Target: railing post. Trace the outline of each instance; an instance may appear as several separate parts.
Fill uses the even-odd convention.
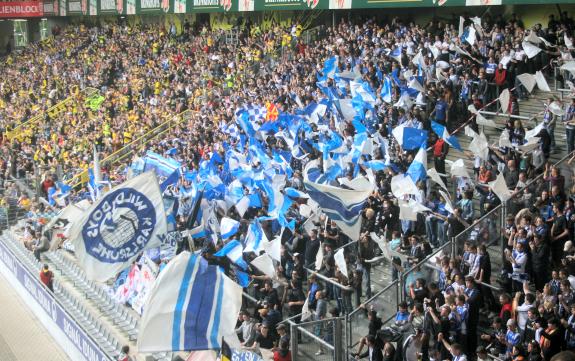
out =
[[[351,312],[348,312],[345,317],[345,321],[346,325],[345,329],[346,331],[346,352],[347,354],[347,350],[352,347],[351,340],[352,319],[350,316]]]
[[[557,67],[555,67],[554,70],[554,81],[555,89],[553,90],[557,91]],[[561,101],[562,99],[562,92],[559,93],[561,93],[560,97],[561,95]]]
[[[297,324],[293,323],[290,323],[290,339],[292,354],[292,359],[293,361],[297,361],[298,359],[298,333]]]
[[[507,245],[505,239],[502,232],[503,232],[503,228],[507,218],[507,211],[506,202],[503,202],[500,214],[500,222],[499,229],[498,233],[501,234],[500,239],[501,244],[500,247],[503,256],[504,253],[503,253]]]
[[[343,350],[344,341],[342,337],[342,318],[336,318],[332,324],[334,339],[333,337],[334,345],[333,343],[334,349],[334,354],[333,361],[344,361],[343,355],[346,350]]]

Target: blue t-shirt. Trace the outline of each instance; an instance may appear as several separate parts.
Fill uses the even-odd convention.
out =
[[[511,331],[512,330],[507,330],[506,336],[505,338],[508,344],[507,348],[507,352],[512,352],[512,350],[514,346],[519,344],[521,339],[521,337],[519,333]]]
[[[407,322],[409,318],[409,312],[404,312],[398,311],[396,315],[395,322],[398,323]]]
[[[437,102],[435,108],[435,116],[436,120],[443,121],[445,121],[446,117],[447,104],[445,101],[441,100]]]

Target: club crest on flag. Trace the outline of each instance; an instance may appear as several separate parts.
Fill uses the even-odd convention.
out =
[[[125,182],[102,197],[83,213],[79,220],[72,225],[69,238],[75,248],[77,258],[82,265],[89,279],[100,281],[105,281],[116,274],[139,256],[142,251],[148,248],[159,247],[161,242],[161,237],[165,236],[167,230],[166,219],[162,197],[154,172],[147,172]]]
[[[82,229],[82,233],[87,253],[101,261],[110,263],[123,262],[138,254],[150,240],[156,223],[156,214],[154,206],[146,196],[133,188],[121,188],[107,194],[102,200],[91,212],[88,218],[87,226]]]

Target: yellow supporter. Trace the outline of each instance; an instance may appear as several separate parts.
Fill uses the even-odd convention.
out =
[[[296,27],[296,37],[298,37],[299,38],[303,30],[303,28],[301,24],[298,24]]]
[[[102,132],[105,138],[106,137],[110,137],[111,133],[110,126],[108,122],[106,120],[103,125],[103,129]]]
[[[19,203],[20,207],[26,210],[29,210],[31,206],[31,200],[28,198],[22,198],[24,199],[20,199]]]
[[[123,143],[126,144],[130,143],[132,139],[132,133],[128,130],[127,130],[123,132]]]

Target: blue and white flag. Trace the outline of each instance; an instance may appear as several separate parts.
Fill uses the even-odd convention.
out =
[[[75,252],[79,262],[83,267],[89,279],[103,282],[114,276],[121,270],[130,264],[146,249],[160,246],[161,242],[160,236],[165,235],[167,228],[163,201],[156,177],[153,172],[147,172],[125,182],[107,193],[84,212],[80,221],[74,224],[70,232],[70,239],[75,248]]]
[[[424,145],[419,150],[409,167],[407,173],[415,183],[426,178],[427,174],[427,151]]]
[[[243,248],[241,243],[237,240],[233,240],[228,242],[224,247],[214,254],[215,257],[227,257],[235,264],[244,270],[247,270],[248,266],[246,262],[244,261],[243,256]]]
[[[394,59],[399,63],[401,63],[401,53],[402,55],[401,49],[400,47],[396,47],[396,48],[391,51],[390,50],[389,56]]]
[[[100,187],[102,180],[101,170],[99,158],[99,153],[98,153],[95,145],[94,144],[93,151],[93,174],[94,178],[93,180],[95,184],[96,185],[95,190],[96,199],[99,199],[101,195]]]
[[[179,169],[177,169],[161,183],[160,187],[161,193],[165,192],[167,188],[171,185],[175,185],[178,183],[180,176]]]
[[[304,170],[304,184],[311,199],[318,203],[322,210],[331,220],[335,221],[339,228],[348,236],[353,240],[358,240],[361,226],[361,211],[367,199],[373,190],[375,183],[373,177],[368,181],[363,182],[359,181],[354,183],[359,185],[353,189],[345,189],[338,187],[317,183],[310,180],[309,175],[310,172],[316,172],[319,170],[317,161],[310,161],[306,166]]]
[[[263,250],[264,244],[269,242],[259,222],[255,221],[248,226],[248,230],[245,241],[245,246],[243,252],[254,252],[257,256]]]
[[[325,60],[323,69],[322,70],[322,75],[317,77],[318,81],[325,81],[329,78],[333,79],[336,73],[337,69],[337,65],[338,59],[336,55],[332,57]]]
[[[312,102],[304,108],[303,113],[307,116],[308,116],[311,123],[317,124],[320,118],[324,116],[326,112],[327,108],[327,103],[326,105],[324,101],[319,103]]]
[[[221,236],[224,240],[229,238],[236,234],[239,229],[240,225],[241,224],[237,221],[233,219],[227,217],[223,217],[220,223],[220,226]]]
[[[263,119],[265,118],[267,114],[267,110],[265,106],[262,106],[254,104],[247,104],[242,107],[236,110],[236,116],[239,116],[242,112],[246,112],[248,117],[251,121]]]
[[[70,194],[72,187],[62,182],[57,182],[55,187],[51,187],[48,191],[48,201],[51,206],[56,204],[60,207],[66,207],[66,199]]]
[[[371,169],[375,171],[379,171],[383,170],[387,168],[387,166],[383,160],[372,160],[363,163],[364,166]]]
[[[387,103],[392,103],[392,86],[390,78],[387,76],[385,76],[383,82],[382,87],[380,93],[380,95],[383,101]]]
[[[87,186],[91,200],[94,202],[97,200],[99,193],[99,187],[96,181],[93,168],[89,168],[88,171],[88,182]]]
[[[353,98],[359,97],[362,101],[370,104],[374,104],[376,100],[375,94],[366,81],[359,82],[351,81],[350,84],[351,93]]]
[[[404,150],[411,150],[420,148],[423,145],[427,143],[428,136],[428,132],[424,130],[408,127],[402,124],[393,129],[392,133],[395,138],[400,145]]]
[[[144,312],[141,319],[137,343],[138,351],[143,353],[184,351],[217,349],[221,348],[222,337],[233,340],[237,318],[242,304],[242,288],[226,276],[221,268],[210,264],[199,255],[183,252],[171,261],[160,274],[151,290],[149,298],[144,306]]]
[[[445,126],[442,125],[432,120],[431,124],[432,130],[441,138],[451,146],[456,149],[460,151],[462,151],[462,149],[459,143],[457,138],[454,136],[450,135]]]
[[[156,171],[159,176],[169,177],[173,172],[181,167],[180,163],[173,159],[163,157],[159,154],[150,151],[149,150],[144,158],[145,162],[144,172],[152,169]]]

